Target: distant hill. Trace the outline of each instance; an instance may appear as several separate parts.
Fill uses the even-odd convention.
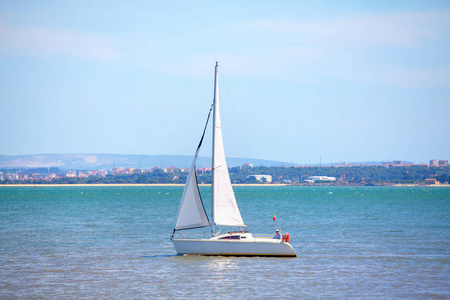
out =
[[[130,155],[126,154],[122,155],[118,154],[41,154],[37,155],[0,155],[0,168],[46,168],[55,167],[66,170],[98,170],[103,169],[108,170],[114,167],[129,167],[147,169],[154,167],[161,167],[165,168],[170,167],[189,168],[192,162],[193,156],[161,155]],[[250,163],[256,166],[292,166],[297,164],[284,162],[245,158],[228,158],[227,161],[229,167],[241,166],[245,163]],[[211,157],[199,157],[197,161],[197,167],[211,167]]]

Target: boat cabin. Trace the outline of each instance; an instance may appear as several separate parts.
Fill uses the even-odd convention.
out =
[[[252,234],[248,232],[243,231],[240,231],[236,232],[229,232],[225,234],[217,235],[219,236],[212,237],[212,239],[223,240],[234,240],[251,239],[253,238]]]

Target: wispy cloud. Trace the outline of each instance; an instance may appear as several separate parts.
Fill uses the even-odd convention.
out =
[[[450,64],[448,66],[448,55],[450,39],[450,11],[431,11],[420,13],[401,12],[386,14],[372,14],[322,21],[300,22],[255,22],[248,25],[254,36],[264,35],[266,40],[255,45],[264,43],[265,49],[261,51],[273,67],[270,71],[276,75],[277,65],[289,65],[286,71],[301,80],[307,80],[307,76],[299,75],[307,71],[309,79],[332,77],[356,82],[386,86],[427,88],[436,87],[449,87]],[[436,64],[436,60],[441,60],[441,64]],[[267,39],[271,44],[267,45]]]
[[[14,27],[0,22],[0,50],[7,53],[16,53],[40,57],[49,57],[57,55],[65,55],[97,60],[108,60],[117,58],[119,55],[118,51],[109,46],[107,38],[100,35],[88,32],[84,32],[61,28],[29,27]]]
[[[325,38],[328,43],[350,46],[378,46],[382,45],[411,47],[421,45],[430,40],[449,39],[450,29],[450,11],[429,11],[421,13],[400,12],[385,14],[368,14],[345,18],[338,18],[324,21],[302,22],[287,22],[283,21],[279,22],[275,21],[271,22],[256,22],[250,25],[256,30],[259,30],[275,34],[284,34],[298,42],[319,43],[324,41]]]
[[[225,28],[205,29],[183,37],[186,42],[185,49],[208,40],[212,48],[216,48],[218,52],[199,51],[183,56],[186,62],[181,70],[179,66],[171,68],[171,62],[165,61],[165,70],[196,76],[200,66],[215,57],[224,61],[224,69],[229,65],[231,72],[238,76],[248,76],[316,83],[333,78],[362,84],[409,88],[418,88],[449,87],[450,65],[448,59],[450,48],[450,10],[442,11],[410,12],[400,12],[358,15],[342,17],[326,20],[300,21],[258,21],[230,24]],[[180,49],[174,46],[167,49]],[[170,50],[165,53],[170,55]]]

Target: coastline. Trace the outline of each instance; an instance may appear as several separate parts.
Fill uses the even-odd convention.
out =
[[[175,186],[184,187],[186,184],[4,184],[0,186],[1,187],[132,187],[136,186],[143,187],[143,186],[150,187],[177,187]],[[235,184],[232,186],[256,186],[254,187],[261,186],[271,186],[275,187],[284,186],[289,186],[286,184]],[[210,186],[210,184],[199,184],[199,186]]]
[[[186,184],[0,184],[0,188],[3,187],[66,187],[184,187]],[[328,186],[345,186],[343,185],[301,185],[279,184],[234,184],[231,186],[240,187],[271,187],[294,186],[307,186],[311,187]],[[430,185],[404,184],[396,184],[392,185],[379,185],[381,186],[390,187],[388,186],[397,187],[450,187],[450,184]],[[210,184],[199,184],[199,186],[210,186]],[[361,185],[344,185],[347,186],[363,186]]]

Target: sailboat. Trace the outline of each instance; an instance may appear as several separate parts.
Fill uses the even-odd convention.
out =
[[[262,256],[297,257],[296,252],[289,243],[289,235],[287,234],[281,239],[275,239],[270,235],[254,235],[245,230],[246,226],[240,213],[232,186],[225,157],[219,109],[218,63],[216,62],[215,69],[214,98],[201,139],[196,151],[182,196],[177,218],[171,239],[178,254],[185,255],[210,255],[233,256]],[[198,186],[196,171],[196,162],[203,140],[212,110],[213,118],[212,188],[211,223],[206,213]],[[186,238],[183,234],[184,230],[191,230],[203,227],[211,227],[211,236],[204,238]],[[221,233],[224,228],[237,228],[238,230]]]

